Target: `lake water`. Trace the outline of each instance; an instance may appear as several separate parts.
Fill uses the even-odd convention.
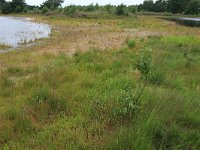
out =
[[[194,27],[200,27],[200,18],[172,18],[174,19],[169,19],[183,25]]]
[[[186,20],[191,21],[200,21],[200,18],[178,18],[181,20],[185,20],[188,21]]]
[[[50,26],[46,24],[33,22],[34,21],[29,18],[13,17],[0,17],[0,44],[3,45],[8,45],[14,49],[18,47],[22,44],[23,44],[35,41],[36,39],[47,38],[48,38],[51,32],[51,28]]]

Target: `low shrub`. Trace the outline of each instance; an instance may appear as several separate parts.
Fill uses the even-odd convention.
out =
[[[42,14],[44,14],[48,12],[49,10],[45,5],[42,9]]]
[[[120,15],[118,16],[122,15],[122,16],[126,14],[126,5],[120,4],[122,5],[117,6],[116,11],[116,15]]]
[[[146,49],[142,49],[140,52],[139,54],[138,52],[138,57],[136,63],[135,62],[136,69],[140,71],[144,78],[147,78],[150,72],[151,72],[152,64],[152,53],[151,55],[152,50],[148,48],[144,48]]]
[[[64,8],[64,13],[67,15],[71,15],[76,13],[77,11],[77,7],[75,5],[71,5],[69,6]]]
[[[138,53],[138,58],[135,65],[137,70],[139,70],[142,75],[141,78],[146,80],[144,81],[149,81],[150,83],[159,85],[163,83],[165,80],[165,73],[160,71],[153,65],[152,54],[152,50],[147,48],[146,48],[142,50],[141,50],[139,54]]]

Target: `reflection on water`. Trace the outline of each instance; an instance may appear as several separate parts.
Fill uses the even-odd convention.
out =
[[[51,29],[49,25],[45,24],[32,22],[29,18],[11,17],[0,17],[0,45],[8,45],[12,47],[12,48],[16,48],[20,45],[19,44],[31,42],[37,39],[45,38],[49,37],[50,32],[51,34]]]
[[[169,19],[183,25],[194,27],[200,27],[200,18],[172,18],[174,19]]]

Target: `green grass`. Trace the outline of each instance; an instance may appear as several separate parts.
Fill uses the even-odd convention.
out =
[[[200,123],[199,96],[200,71],[199,66],[200,52],[198,48],[200,38],[191,36],[179,36],[169,35],[165,37],[161,36],[144,37],[143,41],[139,38],[131,40],[120,48],[105,50],[104,51],[91,49],[85,52],[77,52],[71,56],[63,52],[59,52],[55,54],[47,52],[37,54],[38,50],[32,50],[6,53],[0,55],[1,64],[0,81],[0,148],[31,149],[115,149],[123,150],[128,149],[148,150],[155,149],[198,149],[200,146]],[[191,49],[190,54],[195,61],[192,63],[190,68],[186,68],[186,61],[184,56],[185,48]],[[138,54],[147,49],[152,49],[146,57],[146,53],[138,58]],[[152,20],[148,22],[141,23],[141,29],[145,30]],[[120,21],[125,25],[130,23],[130,19],[125,18]],[[162,25],[160,30],[165,30],[165,21],[157,23]],[[148,73],[148,78],[144,78],[147,68],[149,68]],[[185,27],[181,27],[183,32],[186,32]],[[154,25],[148,28],[154,30]],[[189,40],[193,44],[187,44]],[[179,45],[184,42],[184,46]],[[84,20],[90,22],[92,20]],[[35,48],[43,48],[39,46]]]
[[[134,40],[128,40],[127,42],[128,48],[134,48],[136,44]]]

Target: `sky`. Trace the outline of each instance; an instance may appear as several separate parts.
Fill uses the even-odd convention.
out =
[[[82,5],[88,5],[93,3],[95,4],[97,3],[101,5],[109,4],[118,5],[122,3],[127,5],[138,4],[142,3],[145,0],[65,0],[64,4],[62,5],[64,6],[71,5],[69,4]],[[39,5],[44,1],[46,0],[26,0],[27,3],[31,5]]]

